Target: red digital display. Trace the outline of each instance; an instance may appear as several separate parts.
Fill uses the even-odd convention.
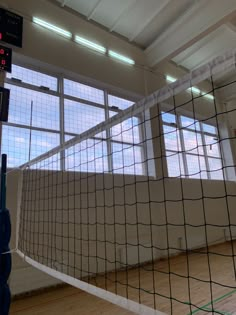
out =
[[[11,72],[12,64],[12,50],[9,48],[2,46],[0,46],[0,70],[8,72]]]

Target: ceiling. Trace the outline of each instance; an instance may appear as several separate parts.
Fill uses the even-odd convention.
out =
[[[96,22],[106,28],[108,32],[113,32],[122,36],[132,43],[141,47],[145,52],[149,66],[154,67],[164,60],[171,60],[179,65],[191,70],[195,68],[215,56],[230,48],[236,48],[236,0],[128,0],[52,0],[58,3],[64,8],[69,8],[82,15],[88,20]]]
[[[190,0],[177,0],[173,7],[173,1],[167,0],[98,0],[67,0],[69,1],[61,0],[57,0],[62,4],[67,6],[85,16],[89,20],[93,20],[104,26],[110,31],[115,32],[123,36],[132,42],[134,42],[144,48],[148,47],[158,35],[162,32],[164,28],[168,26],[170,22],[178,18],[178,15],[190,6]]]

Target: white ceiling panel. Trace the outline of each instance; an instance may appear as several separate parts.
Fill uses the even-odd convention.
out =
[[[179,19],[182,14],[191,6],[192,6],[192,2],[188,0],[184,0],[176,1],[170,0],[164,7],[159,14],[157,14],[149,24],[139,35],[135,40],[135,42],[144,47],[148,47],[154,40],[174,22]]]
[[[236,33],[225,25],[223,25],[202,39],[200,40],[189,48],[177,55],[173,60],[177,64],[182,66],[190,70],[192,70],[197,67],[207,62],[214,57],[218,55],[223,53],[231,48],[236,48]]]
[[[150,23],[153,18],[160,12],[163,7],[168,1],[169,0],[137,0],[133,6],[120,20],[115,29],[115,31],[121,34],[129,39],[132,39],[135,34],[145,26],[147,20]]]
[[[236,16],[234,17],[233,17],[230,21],[235,28],[234,29],[236,28]]]
[[[110,29],[118,20],[129,8],[131,6],[137,1],[135,0],[119,0],[121,1],[113,0],[102,0],[94,13],[92,17],[93,20],[105,26]]]
[[[98,4],[98,0],[86,0],[88,1],[80,0],[69,0],[66,2],[66,6],[74,10],[87,17],[93,10],[96,6]],[[63,0],[59,0],[61,1]]]

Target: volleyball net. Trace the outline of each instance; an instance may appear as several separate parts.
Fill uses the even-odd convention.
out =
[[[236,86],[234,79],[236,51],[230,51],[178,80],[166,78],[173,82],[117,114],[110,107],[109,120],[65,142],[63,146],[58,147],[21,166],[18,212],[17,239],[18,253],[31,265],[63,281],[138,314],[205,314],[209,313],[224,314],[215,307],[218,292],[226,294],[235,288],[235,251],[236,223],[235,200],[236,195],[235,176],[235,116],[236,105],[232,96]],[[205,307],[199,298],[199,291],[210,301]],[[219,271],[219,265],[228,271],[224,279]]]

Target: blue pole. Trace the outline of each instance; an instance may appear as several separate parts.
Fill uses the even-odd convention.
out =
[[[7,157],[4,153],[2,156],[1,175],[1,179],[0,202],[0,315],[8,315],[9,313],[11,297],[10,288],[9,290],[8,281],[11,270],[11,263],[12,265],[10,250],[9,245],[11,234],[11,225],[9,212],[6,207],[6,181],[7,161]]]
[[[1,209],[3,212],[5,208],[6,210],[6,178],[7,160],[7,156],[6,154],[2,154],[2,158],[1,173],[1,204]]]

